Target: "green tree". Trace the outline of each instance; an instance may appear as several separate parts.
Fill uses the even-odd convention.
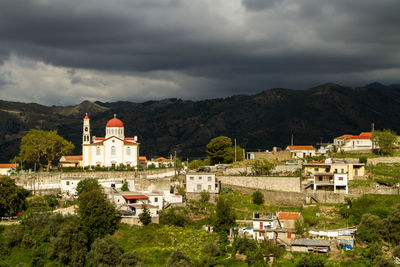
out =
[[[25,190],[15,184],[15,181],[8,177],[0,178],[0,216],[8,214],[16,213],[25,209],[26,207],[26,199]]]
[[[121,191],[129,191],[129,189],[127,181],[124,181],[124,182],[121,188]]]
[[[186,212],[183,208],[172,207],[172,208],[165,209],[160,211],[159,216],[159,221],[161,225],[173,225],[181,227],[192,224],[191,223],[191,221]]]
[[[264,254],[269,255],[271,255],[276,258],[280,258],[281,257],[285,254],[286,250],[279,247],[274,241],[266,239],[264,239],[260,245]]]
[[[310,253],[306,254],[308,255],[303,255],[300,259],[296,264],[296,266],[301,267],[324,267],[325,265],[325,261],[326,261],[324,257],[316,254]]]
[[[393,256],[400,258],[400,245],[399,245],[393,249]]]
[[[228,148],[226,152],[225,161],[225,163],[230,163],[235,161],[235,149],[233,145],[232,147]],[[243,159],[243,148],[237,145],[236,148],[236,161],[242,161]]]
[[[387,239],[393,243],[396,244],[400,244],[400,205],[398,205],[391,213],[387,218],[385,221],[386,231]]]
[[[188,166],[189,169],[193,170],[198,169],[198,168],[206,165],[204,161],[200,160],[194,160],[190,162]]]
[[[121,261],[121,257],[124,252],[119,243],[117,239],[108,235],[103,238],[99,238],[95,240],[91,246],[91,251],[87,254],[88,261],[89,259],[93,266],[115,266],[119,265]]]
[[[78,195],[78,206],[77,213],[83,227],[88,237],[91,242],[97,238],[101,238],[108,234],[113,234],[117,227],[117,212],[114,205],[108,200],[101,186],[93,179],[85,179],[78,183],[80,191]]]
[[[372,135],[372,142],[375,144],[376,148],[375,148],[378,153],[382,155],[389,154],[391,154],[396,146],[397,142],[397,135],[394,131],[386,129],[387,130],[378,131],[374,131]]]
[[[49,171],[51,166],[52,162],[58,160],[61,156],[65,155],[69,155],[74,148],[73,144],[57,134],[57,131],[45,131],[41,130],[31,129],[22,139],[20,149],[19,158],[25,161],[33,163],[38,164],[41,169],[43,161],[47,163],[47,171]]]
[[[200,197],[200,201],[204,203],[209,201],[210,195],[208,191],[203,190],[201,193]]]
[[[295,228],[297,233],[303,236],[304,234],[308,232],[309,228],[309,225],[305,222],[303,218],[299,218],[295,220]]]
[[[264,202],[264,195],[259,191],[257,191],[252,194],[252,200],[254,204],[258,205],[262,205]]]
[[[187,267],[192,266],[190,259],[185,253],[178,249],[175,249],[171,254],[167,263],[167,266],[170,267],[177,267],[175,266],[183,267]]]
[[[214,221],[214,230],[218,232],[223,232],[227,234],[229,232],[230,228],[234,227],[236,224],[236,217],[234,212],[231,206],[231,203],[229,199],[223,196],[221,196],[218,200],[216,207],[216,211]]]
[[[252,166],[252,170],[254,174],[259,175],[269,175],[274,167],[275,165],[271,162],[265,159],[256,159],[253,164]]]
[[[131,251],[133,252],[127,252],[122,255],[121,260],[120,266],[123,267],[132,267],[130,266],[136,267],[143,266],[141,259],[136,251]]]
[[[363,241],[369,243],[376,242],[380,240],[381,238],[382,224],[382,220],[377,216],[369,214],[364,214],[361,218],[361,220],[359,226],[357,230],[357,237],[361,239]]]
[[[96,179],[92,178],[87,178],[85,179],[84,179],[79,182],[78,183],[76,187],[76,192],[78,196],[85,192],[89,192],[95,190],[102,190],[102,188],[101,186]]]
[[[82,228],[77,221],[71,219],[68,223],[64,224],[62,229],[57,233],[56,237],[51,239],[51,247],[50,256],[53,258],[58,258],[62,262],[67,265],[74,266],[83,266],[87,255],[87,246],[88,240]]]
[[[230,138],[225,136],[221,136],[214,138],[207,144],[206,149],[207,154],[211,162],[211,164],[224,163],[230,163],[232,150],[231,152],[230,148],[232,147],[232,142]]]
[[[149,210],[145,204],[142,204],[142,210],[143,210],[141,214],[139,214],[139,218],[141,223],[145,226],[151,223],[151,215]]]

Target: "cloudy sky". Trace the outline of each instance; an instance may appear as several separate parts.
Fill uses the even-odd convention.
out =
[[[303,89],[329,82],[355,86],[377,81],[388,84],[400,82],[400,0],[168,0],[0,0],[0,99],[56,105],[76,104],[86,99],[105,101],[129,100],[137,102],[174,97],[185,99],[199,99],[229,96],[235,94],[249,94],[276,87]]]

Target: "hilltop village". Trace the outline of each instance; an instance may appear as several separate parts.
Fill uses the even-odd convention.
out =
[[[2,214],[1,251],[7,265],[14,265],[22,251],[29,251],[21,260],[23,266],[37,262],[43,264],[90,265],[153,266],[262,266],[266,265],[287,266],[391,266],[400,263],[399,231],[400,213],[400,153],[398,149],[399,136],[389,130],[365,132],[354,135],[346,133],[333,139],[330,143],[306,144],[291,144],[283,148],[274,147],[270,150],[246,151],[224,136],[216,137],[208,142],[204,159],[182,160],[174,154],[148,158],[140,155],[140,141],[137,136],[125,137],[125,124],[114,115],[105,125],[104,137],[92,136],[90,118],[87,113],[82,120],[82,155],[68,155],[72,150],[67,140],[56,139],[60,150],[48,159],[56,148],[49,149],[54,132],[43,138],[44,133],[34,130],[21,143],[21,151],[11,163],[0,164],[3,184],[26,193],[20,200],[13,194],[3,194]],[[67,234],[60,229],[38,243],[36,236],[25,228],[39,217],[49,226],[56,215],[60,222],[69,218],[78,218],[87,237],[85,254],[71,260],[74,250],[67,248],[66,257],[55,251],[54,245],[61,251],[71,245],[58,243],[54,240],[65,240]],[[102,216],[117,221],[102,234],[91,235],[102,223],[86,226],[86,217],[99,210],[100,214],[110,208],[116,212]],[[103,262],[98,259],[107,254],[101,251],[102,241],[119,249],[119,258]],[[99,196],[92,206],[86,205],[86,216],[83,211],[84,199],[89,197],[100,191]],[[43,157],[34,153],[39,148],[44,152]],[[21,235],[10,235],[14,230]],[[42,138],[47,144],[39,144]],[[14,200],[21,204],[13,206]]]

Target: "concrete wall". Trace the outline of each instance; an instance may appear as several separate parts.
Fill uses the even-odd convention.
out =
[[[301,192],[301,184],[300,177],[270,177],[248,176],[218,176],[218,180],[220,181],[223,186],[229,186],[231,185],[245,187],[263,190],[283,191],[290,192]]]
[[[291,160],[292,158],[291,152],[288,150],[284,150],[282,151],[261,152],[247,152],[247,155],[248,159],[261,159],[261,158],[269,160],[286,161]]]
[[[400,163],[400,157],[379,157],[377,158],[370,158],[367,160],[367,164],[370,164],[375,165],[379,163]]]
[[[37,191],[37,190],[44,191],[56,191],[61,188],[61,180],[75,179],[78,180],[88,178],[92,178],[103,181],[111,181],[120,182],[124,180],[130,181],[134,181],[134,188],[130,188],[131,190],[144,191],[154,191],[169,190],[171,183],[170,178],[164,178],[165,175],[173,174],[174,171],[170,169],[163,169],[165,170],[160,170],[141,172],[115,171],[105,172],[87,172],[43,173],[28,174],[12,175],[11,178],[15,180],[17,185],[22,186],[28,190]]]

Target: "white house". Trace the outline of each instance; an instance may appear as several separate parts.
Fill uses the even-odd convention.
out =
[[[336,193],[338,188],[340,188],[344,189],[346,194],[348,194],[348,174],[346,173],[342,173],[326,174],[328,173],[322,174],[323,173],[314,175],[313,188],[314,192],[317,192],[318,188],[318,187],[323,188],[327,188],[328,190],[333,188],[334,193]]]
[[[316,155],[316,151],[314,147],[312,146],[289,146],[285,149],[288,150],[289,150],[293,159],[303,159],[308,156],[312,156],[311,157]]]
[[[363,132],[359,135],[343,135],[334,139],[334,144],[338,149],[339,150],[347,152],[358,151],[369,151],[373,149],[374,149],[374,145],[371,139],[372,137],[372,133],[370,132]]]
[[[219,193],[220,189],[220,187],[217,179],[215,173],[200,172],[198,173],[190,173],[186,174],[186,182],[185,184],[187,193],[201,193],[202,191],[206,191],[209,193]]]
[[[275,239],[276,237],[275,230],[280,227],[279,226],[278,220],[276,216],[269,214],[266,216],[260,216],[259,212],[254,214],[253,223],[253,239],[259,240],[270,239]]]
[[[20,165],[17,163],[13,164],[0,164],[0,175],[9,175],[11,171],[13,171]]]
[[[82,146],[83,164],[84,166],[115,167],[122,164],[128,166],[135,167],[138,165],[139,145],[137,141],[137,137],[125,137],[124,132],[124,125],[122,121],[116,118],[114,114],[114,118],[108,121],[105,128],[105,137],[91,137],[90,132],[90,120],[87,114],[83,121],[83,141]]]
[[[59,161],[60,167],[82,167],[83,165],[83,157],[80,155],[76,156],[62,156]]]

